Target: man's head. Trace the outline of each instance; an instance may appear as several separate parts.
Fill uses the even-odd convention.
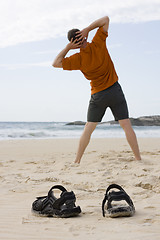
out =
[[[76,38],[76,33],[81,30],[77,29],[73,29],[69,31],[68,32],[68,36],[67,36],[69,41],[71,41],[72,38],[74,42],[75,39],[77,39],[77,43],[79,41],[78,38],[77,36]]]

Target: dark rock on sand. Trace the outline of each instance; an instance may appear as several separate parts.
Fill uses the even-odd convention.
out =
[[[157,115],[153,116],[145,116],[137,118],[130,118],[130,120],[133,126],[160,126],[160,115]],[[85,125],[86,123],[87,122],[79,121],[73,121],[75,122],[70,122],[65,125]],[[118,122],[116,121],[110,121],[106,122],[99,123],[101,124],[108,123],[112,125],[113,124],[118,124]]]
[[[79,121],[73,121],[75,122],[70,122],[65,125],[85,125],[86,123],[87,122]]]
[[[153,116],[145,116],[137,118],[130,118],[131,124],[134,126],[160,126],[160,115],[157,115]],[[106,123],[114,124],[118,124],[118,122],[114,121],[110,121]]]

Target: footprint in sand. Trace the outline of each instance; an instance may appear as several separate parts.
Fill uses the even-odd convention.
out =
[[[153,206],[148,206],[144,207],[144,209],[155,209],[155,207]]]
[[[145,168],[141,170],[145,171],[143,172],[150,172],[155,169],[151,168],[147,168],[149,169]]]
[[[135,158],[131,156],[132,157],[118,157],[118,160],[123,161],[132,162],[130,161],[135,161]]]
[[[145,184],[141,182],[139,183],[134,186],[139,187],[140,187],[144,189],[151,190],[153,189],[153,185],[152,185],[149,183],[145,183]]]
[[[25,162],[25,164],[38,164],[38,162],[34,161],[27,161],[29,162]]]

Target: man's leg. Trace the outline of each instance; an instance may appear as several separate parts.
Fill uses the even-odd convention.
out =
[[[85,126],[84,130],[81,136],[79,143],[79,145],[76,157],[75,163],[80,163],[81,159],[86,148],[89,143],[92,132],[94,131],[98,123],[96,122],[87,122]]]
[[[137,160],[141,160],[141,158],[138,145],[137,139],[134,131],[132,127],[131,123],[129,119],[125,119],[123,120],[119,120],[119,122],[122,128],[124,129],[127,140],[135,156],[136,161]]]

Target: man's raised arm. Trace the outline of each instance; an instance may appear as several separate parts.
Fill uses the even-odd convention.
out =
[[[77,38],[78,36],[80,40],[84,39],[83,40],[86,38],[87,40],[89,32],[95,29],[95,28],[102,27],[104,28],[102,29],[106,32],[108,32],[109,24],[109,18],[110,17],[107,16],[103,17],[93,22],[87,27],[85,28],[81,31],[77,32]]]
[[[54,67],[58,68],[62,68],[62,63],[63,57],[64,59],[69,50],[74,49],[76,49],[80,47],[81,46],[81,42],[78,42],[77,44],[76,38],[73,42],[73,38],[66,46],[56,57],[52,65]]]
[[[79,41],[77,42],[76,38],[73,42],[73,39],[71,39],[71,40],[67,45],[56,57],[52,65],[54,67],[58,68],[62,68],[62,61],[65,57],[69,50],[74,49],[80,48],[85,39],[86,40],[87,40],[89,32],[94,29],[98,27],[103,27],[104,31],[107,32],[109,27],[109,18],[110,17],[106,16],[95,21],[81,31],[78,31],[76,35],[77,36]]]

